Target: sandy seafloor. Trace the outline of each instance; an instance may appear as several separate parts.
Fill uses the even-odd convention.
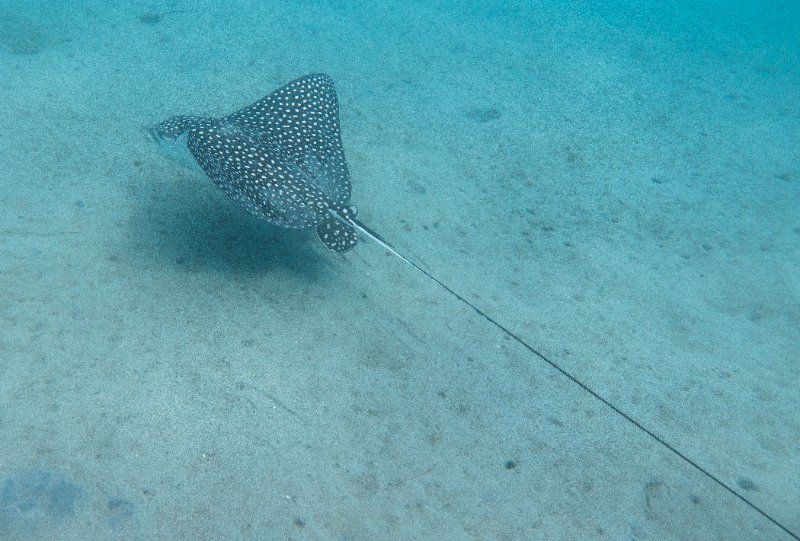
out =
[[[795,2],[397,2],[386,8],[376,2],[4,2],[0,13],[0,539],[263,540],[796,539],[800,532],[800,6]],[[242,211],[204,177],[164,159],[138,129],[179,113],[226,115],[300,75],[327,72],[337,83],[344,143],[360,218],[435,276],[652,433],[646,433],[434,284],[366,239],[343,257],[326,251],[313,233],[278,230]]]

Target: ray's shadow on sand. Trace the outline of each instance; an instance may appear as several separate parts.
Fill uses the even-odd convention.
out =
[[[212,184],[208,178],[154,159],[152,166],[161,170],[144,171],[136,178],[131,179],[127,188],[127,196],[132,200],[131,213],[126,232],[131,244],[130,249],[140,256],[153,259],[166,266],[179,266],[190,272],[201,272],[247,274],[267,274],[277,270],[313,281],[332,263],[333,254],[324,249],[313,229],[300,231],[278,228],[247,213]],[[168,175],[169,181],[162,180]]]

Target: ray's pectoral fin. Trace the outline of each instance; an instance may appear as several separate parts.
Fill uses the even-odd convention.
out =
[[[335,252],[342,253],[347,251],[355,247],[358,241],[358,237],[354,228],[332,215],[325,220],[317,225],[317,232],[325,247]]]

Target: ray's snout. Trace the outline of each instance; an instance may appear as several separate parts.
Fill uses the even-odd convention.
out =
[[[161,136],[158,131],[158,125],[152,125],[150,126],[142,126],[140,129],[149,140],[153,142],[157,142],[160,140]]]
[[[165,157],[193,171],[202,171],[197,162],[188,150],[187,145],[188,130],[183,132],[168,129],[173,125],[169,120],[161,123],[149,126],[142,126],[141,130],[150,142],[155,144],[161,154]]]

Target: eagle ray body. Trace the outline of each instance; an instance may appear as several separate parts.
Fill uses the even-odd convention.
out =
[[[187,148],[196,162],[218,187],[249,212],[277,226],[295,229],[315,228],[324,245],[330,250],[344,252],[356,246],[357,236],[353,224],[356,209],[350,206],[351,185],[341,141],[336,93],[330,77],[323,74],[313,74],[294,80],[253,104],[221,119],[185,116],[173,117],[149,129],[150,136],[164,147],[175,146]]]

